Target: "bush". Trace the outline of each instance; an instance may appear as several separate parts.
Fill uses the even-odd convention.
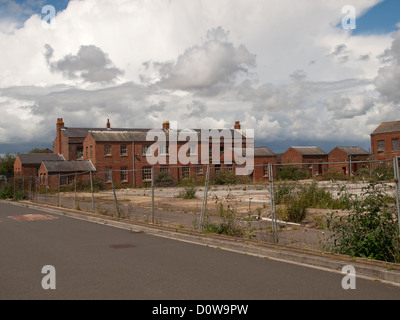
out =
[[[283,204],[286,206],[280,209],[280,213],[285,221],[298,223],[305,219],[307,208],[342,209],[346,207],[347,198],[344,197],[334,198],[331,193],[323,188],[318,188],[317,183],[308,184],[297,188],[295,183],[283,182],[285,183],[277,184],[275,191],[275,204]]]
[[[169,172],[161,172],[157,174],[154,180],[154,183],[156,187],[172,187],[176,185],[175,182],[174,178],[172,176]]]
[[[394,174],[393,165],[384,163],[380,163],[373,169],[371,179],[374,181],[384,181],[393,180],[394,178]]]
[[[337,169],[332,168],[327,171],[328,172],[323,173],[322,178],[322,180],[328,180],[337,181],[337,180],[341,181],[345,180],[349,180],[349,177],[344,174]]]
[[[346,216],[339,216],[335,213],[331,213],[327,219],[327,228],[333,233],[326,245],[327,249],[333,252],[353,256],[386,261],[391,262],[400,262],[400,250],[399,227],[393,198],[388,197],[381,186],[372,183],[367,187],[363,188],[362,196],[351,199],[348,206],[350,213]]]
[[[295,181],[300,180],[309,179],[311,176],[310,172],[299,167],[289,166],[285,166],[278,169],[276,178],[279,180],[290,180]]]
[[[3,185],[0,193],[0,199],[8,199],[12,197],[13,195],[12,189],[10,185]]]
[[[25,199],[25,195],[24,191],[20,190],[18,191],[17,191],[13,199],[15,201],[20,201]]]
[[[203,228],[204,232],[209,233],[215,233],[230,236],[239,237],[254,238],[254,228],[250,228],[250,225],[242,226],[239,221],[237,211],[232,205],[228,205],[227,210],[223,207],[222,203],[218,203],[218,213],[222,221],[220,222],[215,221],[211,222],[208,216],[206,218],[204,222]]]
[[[236,175],[233,171],[225,170],[221,170],[212,177],[210,181],[210,184],[215,185],[224,185],[243,184],[247,184],[250,182],[250,178],[247,176],[242,176]]]
[[[177,197],[179,198],[188,199],[192,199],[196,198],[196,194],[197,188],[194,186],[186,186],[184,189],[184,191],[181,191]]]

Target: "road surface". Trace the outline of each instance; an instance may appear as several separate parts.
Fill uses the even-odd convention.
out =
[[[0,203],[0,299],[123,299],[146,300],[222,300],[311,299],[400,299],[400,287],[356,278],[356,289],[343,290],[342,283],[344,275],[306,267],[208,247],[125,230],[75,219],[26,207]],[[44,289],[42,285],[44,278],[54,274],[55,289]],[[53,266],[55,273],[41,271],[43,266]]]

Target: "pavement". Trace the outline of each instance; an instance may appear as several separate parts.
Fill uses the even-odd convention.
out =
[[[344,265],[351,265],[356,269],[357,277],[390,284],[400,287],[400,264],[391,263],[367,259],[355,258],[313,250],[295,248],[279,244],[262,243],[252,240],[229,237],[211,234],[204,234],[190,230],[182,230],[175,228],[158,226],[146,223],[126,221],[122,219],[69,209],[43,205],[38,204],[27,201],[16,202],[4,200],[0,200],[0,202],[41,210],[49,213],[82,220],[127,230],[134,232],[141,232],[152,235],[220,249],[243,254],[252,255],[278,261],[295,264],[332,272],[341,273]]]

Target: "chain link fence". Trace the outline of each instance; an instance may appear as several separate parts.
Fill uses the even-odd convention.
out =
[[[339,215],[347,215],[346,202],[353,198],[362,197],[365,191],[371,184],[380,186],[392,201],[398,224],[400,214],[399,199],[400,186],[399,181],[399,157],[392,160],[331,163],[266,164],[255,166],[254,170],[262,170],[262,182],[253,182],[253,176],[235,176],[235,167],[218,167],[206,165],[180,166],[154,166],[149,169],[123,170],[108,170],[104,172],[86,172],[51,175],[39,177],[17,177],[0,181],[1,197],[17,200],[27,200],[46,205],[72,209],[107,216],[112,216],[138,223],[145,223],[168,227],[178,230],[184,230],[218,234],[304,248],[321,250],[331,234],[327,226],[327,218],[334,212]],[[143,184],[139,188],[128,184],[129,176],[141,176]],[[358,168],[347,173],[332,167],[342,164]],[[310,173],[313,165],[325,168],[313,177]],[[180,171],[178,175],[170,173],[174,170]]]

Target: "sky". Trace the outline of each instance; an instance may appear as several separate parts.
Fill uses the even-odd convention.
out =
[[[112,127],[141,128],[161,128],[163,121],[177,121],[179,128],[233,128],[235,121],[240,121],[243,129],[254,129],[256,146],[265,146],[277,153],[283,152],[291,146],[317,146],[329,153],[335,146],[360,146],[368,151],[370,147],[370,133],[382,122],[399,120],[400,80],[400,0],[394,0],[147,0],[61,0],[57,1],[33,0],[0,0],[0,154],[27,152],[34,147],[51,148],[56,135],[56,118],[63,118],[66,127],[105,127],[108,118]],[[54,17],[51,10],[45,10],[50,4],[54,9]],[[354,10],[342,10],[350,5]]]

